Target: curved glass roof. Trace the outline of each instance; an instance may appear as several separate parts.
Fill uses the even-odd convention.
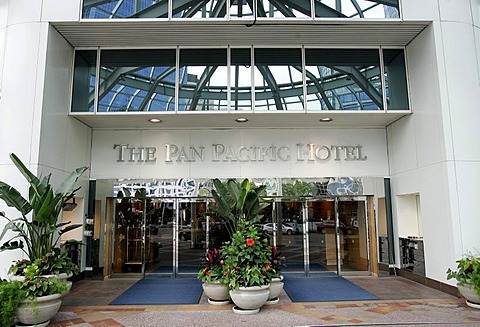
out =
[[[399,0],[189,0],[83,0],[83,18],[88,19],[137,18],[162,18],[175,19],[179,18],[202,19],[214,18],[235,19],[251,19],[300,18],[304,19],[327,18],[399,18]]]

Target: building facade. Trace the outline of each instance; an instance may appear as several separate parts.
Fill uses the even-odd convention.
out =
[[[79,165],[91,168],[79,183],[75,211],[65,211],[62,219],[83,223],[83,230],[68,236],[86,242],[80,250],[82,272],[96,271],[105,276],[125,274],[178,276],[196,271],[194,261],[214,239],[211,232],[217,225],[207,211],[212,178],[246,178],[268,185],[267,208],[262,226],[273,222],[272,242],[282,246],[290,263],[288,270],[309,274],[334,271],[340,274],[379,274],[388,267],[415,279],[450,284],[445,273],[464,253],[477,251],[480,222],[475,213],[476,185],[480,180],[480,151],[478,146],[480,114],[476,108],[480,90],[480,0],[463,0],[228,1],[156,1],[54,0],[48,1],[0,0],[0,104],[1,112],[0,179],[26,191],[27,186],[7,156],[13,151],[39,176],[51,173],[54,183]],[[23,256],[20,252],[1,252],[0,275],[5,278],[10,262]],[[13,216],[15,212],[2,204],[0,209]],[[119,200],[120,193],[132,198]]]

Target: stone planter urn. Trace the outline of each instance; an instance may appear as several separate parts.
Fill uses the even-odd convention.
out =
[[[480,309],[480,296],[476,293],[473,285],[472,284],[464,283],[457,283],[457,288],[462,296],[466,299],[466,304],[471,307],[475,308]]]
[[[230,290],[229,294],[231,298],[235,305],[232,309],[235,313],[240,314],[251,314],[258,313],[260,309],[266,302],[270,294],[269,285],[262,286],[240,287],[237,289]]]
[[[221,305],[230,303],[228,286],[226,284],[216,281],[214,282],[205,282],[201,285],[204,291],[208,298],[208,302],[213,305]]]
[[[283,280],[283,276],[278,277],[280,278],[272,278],[270,285],[269,291],[270,291],[269,297],[265,305],[269,305],[276,304],[280,301],[278,297],[283,288],[284,285]]]
[[[28,300],[28,299],[21,301],[17,310],[17,320],[24,325],[39,325],[43,323],[48,322],[58,311],[60,307],[62,302],[60,298],[61,294],[53,294],[49,295],[35,298],[34,300]]]

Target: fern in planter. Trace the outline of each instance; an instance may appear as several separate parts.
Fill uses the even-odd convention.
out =
[[[16,312],[18,308],[20,301],[24,300],[25,296],[25,292],[20,289],[20,284],[18,281],[14,281],[0,280],[0,303],[1,307],[0,314],[0,326],[12,326],[14,322],[16,316]]]

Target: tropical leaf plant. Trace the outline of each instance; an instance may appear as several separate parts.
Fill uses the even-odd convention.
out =
[[[76,190],[74,186],[78,179],[89,167],[83,167],[77,168],[67,176],[55,191],[50,182],[50,175],[38,178],[28,169],[16,155],[12,153],[10,158],[29,184],[28,200],[24,198],[18,190],[4,182],[0,181],[0,198],[5,202],[7,206],[15,208],[21,216],[13,219],[7,217],[4,212],[0,212],[0,216],[8,221],[0,235],[0,239],[9,238],[0,247],[0,251],[19,249],[25,252],[30,260],[41,259],[43,255],[52,252],[53,247],[57,244],[62,234],[82,226],[81,224],[70,225],[71,222],[57,223],[65,202],[74,197]]]
[[[262,217],[260,212],[268,205],[261,202],[261,195],[266,191],[266,185],[257,186],[249,180],[245,178],[241,183],[234,179],[229,179],[224,182],[218,179],[213,180],[215,188],[212,192],[212,196],[215,202],[209,205],[209,209],[225,222],[230,238],[237,229],[241,220],[249,221],[253,224],[259,222]]]

